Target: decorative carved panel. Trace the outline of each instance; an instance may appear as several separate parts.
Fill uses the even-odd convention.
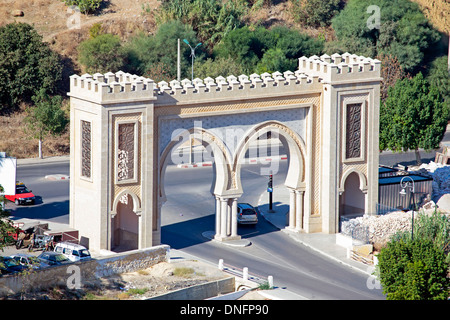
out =
[[[347,104],[347,109],[346,116],[347,114],[346,125],[346,159],[359,158],[361,155],[361,118],[362,104]]]
[[[81,120],[81,176],[88,178],[91,178],[91,122]]]
[[[124,123],[118,125],[118,146],[117,173],[117,177],[118,181],[134,179],[135,170],[134,165],[135,167],[135,123]]]

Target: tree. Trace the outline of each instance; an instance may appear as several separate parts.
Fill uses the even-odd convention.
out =
[[[42,151],[42,141],[48,134],[57,135],[61,134],[65,129],[68,122],[64,110],[61,109],[62,101],[62,96],[55,96],[51,97],[46,93],[44,89],[41,89],[37,95],[32,97],[35,104],[34,108],[30,106],[27,110],[28,115],[25,119],[26,127],[26,131],[34,138],[39,139],[39,158],[43,158]]]
[[[295,21],[310,27],[316,28],[319,27],[324,27],[330,25],[332,18],[339,12],[341,4],[341,0],[291,0],[291,11],[294,17]]]
[[[416,72],[424,59],[425,53],[435,44],[439,41],[440,35],[429,23],[417,4],[408,0],[380,0],[375,3],[371,0],[349,0],[344,8],[332,20],[332,26],[338,39],[338,43],[332,43],[334,49],[342,43],[343,50],[357,54],[375,56],[382,53],[397,57],[403,69],[410,73]],[[371,11],[369,7],[375,5],[380,9],[379,13]],[[373,18],[379,18],[380,25],[373,24]]]
[[[260,27],[253,31],[247,26],[229,32],[214,49],[214,56],[225,58],[230,58],[232,59],[242,66],[243,71],[248,74],[252,73],[253,69],[257,64],[263,55],[263,50],[266,46],[261,36],[266,32],[264,28]]]
[[[296,70],[291,67],[295,67],[295,65],[291,64],[289,60],[280,48],[272,48],[267,50],[264,54],[262,58],[256,66],[255,71],[258,75],[266,72],[271,73],[277,71]]]
[[[143,75],[164,74],[164,77],[171,79],[176,79],[177,75],[177,39],[187,39],[192,45],[198,43],[195,33],[190,26],[186,25],[179,21],[170,21],[159,26],[158,30],[154,36],[149,36],[141,33],[133,37],[125,46],[124,50],[126,51],[128,63],[126,70],[131,73],[135,73]],[[181,77],[191,78],[190,74],[191,60],[190,56],[191,52],[190,48],[182,42],[181,45]],[[201,47],[196,50],[196,55],[197,59],[202,59],[202,52]],[[155,69],[162,71],[154,73]]]
[[[386,99],[388,95],[388,88],[395,86],[397,81],[407,77],[407,75],[404,71],[399,62],[397,58],[389,55],[382,54],[376,57],[381,61],[381,70],[380,75],[382,79],[380,86],[380,90],[381,102],[383,103]]]
[[[0,27],[0,113],[11,111],[18,106],[20,102],[30,102],[32,96],[36,94],[37,88],[43,88],[50,94],[57,92],[62,76],[62,63],[59,57],[55,52],[51,50],[47,43],[42,42],[42,38],[31,25],[24,23],[12,23]]]
[[[100,34],[92,38],[84,41],[78,46],[79,56],[79,61],[85,68],[87,73],[95,73],[118,72],[125,64],[126,55],[122,47],[121,41],[118,36],[110,34]]]
[[[282,68],[276,71],[283,72],[287,70],[295,70],[298,64],[298,60],[301,56],[320,55],[323,49],[323,41],[314,39],[296,30],[285,27],[276,27],[269,30],[262,27],[258,27],[254,29],[246,26],[232,31],[215,47],[214,56],[225,58],[229,57],[241,65],[244,72],[248,74],[262,70],[271,70],[274,68]],[[267,53],[267,57],[261,62],[263,58]],[[271,59],[276,59],[276,61],[271,61]],[[257,66],[261,61],[260,66]]]
[[[415,150],[417,163],[421,164],[419,148],[430,150],[438,148],[440,142],[445,134],[449,112],[448,106],[442,101],[442,97],[437,88],[429,85],[420,72],[414,78],[397,81],[396,85],[388,89],[388,96],[380,108],[380,134],[379,138],[380,150],[384,150],[389,149],[393,151],[400,151]]]
[[[446,104],[450,105],[450,71],[448,68],[448,56],[442,56],[437,58],[432,62],[427,78],[428,81],[431,85],[436,87],[440,92]]]

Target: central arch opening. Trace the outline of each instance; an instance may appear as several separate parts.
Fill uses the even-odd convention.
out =
[[[230,178],[228,157],[223,146],[219,144],[220,140],[211,133],[201,128],[192,128],[188,130],[183,130],[173,137],[172,140],[162,153],[160,160],[159,203],[159,214],[161,242],[169,245],[174,248],[181,248],[210,240],[203,235],[204,231],[215,230],[216,212],[216,205],[215,193],[219,193],[226,189]]]
[[[306,177],[305,172],[305,161],[306,147],[301,137],[295,132],[285,125],[277,121],[267,121],[252,128],[246,135],[242,143],[237,149],[236,158],[234,163],[237,177],[238,188],[242,188],[241,178],[241,173],[244,156],[248,151],[250,146],[256,142],[265,150],[259,160],[263,162],[271,161],[269,166],[260,168],[260,174],[267,177],[271,176],[277,180],[271,183],[281,191],[282,203],[288,204],[287,209],[288,211],[285,225],[280,227],[286,226],[290,229],[299,230],[303,229],[303,218],[305,210]],[[266,203],[261,206],[261,210],[266,210],[270,215],[270,205]],[[287,173],[282,173],[280,165],[284,165],[284,169]],[[265,140],[270,147],[264,147],[264,141],[261,145],[261,142]],[[274,208],[274,203],[272,203],[272,211]],[[287,163],[282,162],[287,159]],[[281,183],[279,179],[283,179]]]

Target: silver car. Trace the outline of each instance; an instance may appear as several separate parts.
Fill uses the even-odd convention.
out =
[[[238,224],[249,224],[256,225],[258,221],[257,210],[251,205],[247,203],[238,203],[237,208],[237,220]]]

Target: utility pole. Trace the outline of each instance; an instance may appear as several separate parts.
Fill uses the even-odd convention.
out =
[[[177,42],[177,79],[180,83],[181,80],[181,76],[180,63],[180,39],[178,39]]]

